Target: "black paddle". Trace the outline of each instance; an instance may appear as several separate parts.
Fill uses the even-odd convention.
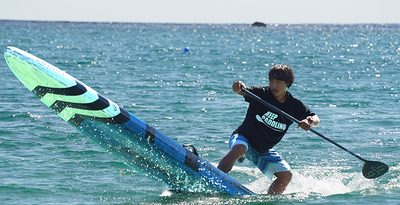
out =
[[[328,138],[320,133],[311,128],[309,130],[317,135],[333,144],[357,158],[364,162],[365,162],[362,171],[364,177],[369,179],[373,179],[378,177],[386,173],[389,169],[388,165],[384,163],[377,161],[371,161],[367,160],[356,154],[350,151],[344,147]],[[269,103],[263,100],[259,97],[251,92],[245,89],[240,90],[247,96],[261,103],[269,108],[274,111],[282,115],[293,122],[298,124],[302,123],[300,121],[283,111]]]

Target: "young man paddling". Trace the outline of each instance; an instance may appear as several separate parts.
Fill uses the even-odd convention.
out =
[[[245,157],[254,163],[265,175],[271,179],[275,175],[276,179],[269,188],[268,194],[280,194],[284,192],[292,177],[289,164],[283,158],[273,147],[280,142],[282,138],[292,123],[292,121],[277,113],[256,101],[250,98],[245,96],[241,90],[246,89],[283,111],[301,121],[298,126],[305,130],[318,125],[320,121],[317,115],[312,112],[299,100],[293,97],[287,90],[294,81],[294,75],[292,69],[287,65],[283,64],[279,64],[273,66],[269,72],[269,86],[263,87],[247,87],[242,81],[235,81],[232,86],[233,91],[243,96],[249,105],[245,119],[232,135],[229,142],[230,150],[222,159],[217,167],[226,173],[231,170],[236,161],[242,161]]]

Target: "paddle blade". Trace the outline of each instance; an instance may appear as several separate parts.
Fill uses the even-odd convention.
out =
[[[366,161],[366,162],[363,167],[362,172],[364,177],[369,179],[373,179],[378,177],[386,173],[389,169],[388,165],[387,165],[384,163],[377,161]]]

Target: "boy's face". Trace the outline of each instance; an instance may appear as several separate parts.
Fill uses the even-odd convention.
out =
[[[270,78],[269,81],[269,87],[272,93],[276,98],[284,96],[286,93],[287,86],[285,81],[274,79],[275,78]]]

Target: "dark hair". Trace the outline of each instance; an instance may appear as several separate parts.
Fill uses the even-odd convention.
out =
[[[290,87],[294,81],[294,74],[292,70],[289,65],[285,64],[275,64],[277,65],[273,65],[273,66],[269,72],[269,78],[271,78],[284,81],[287,85],[287,87]]]

